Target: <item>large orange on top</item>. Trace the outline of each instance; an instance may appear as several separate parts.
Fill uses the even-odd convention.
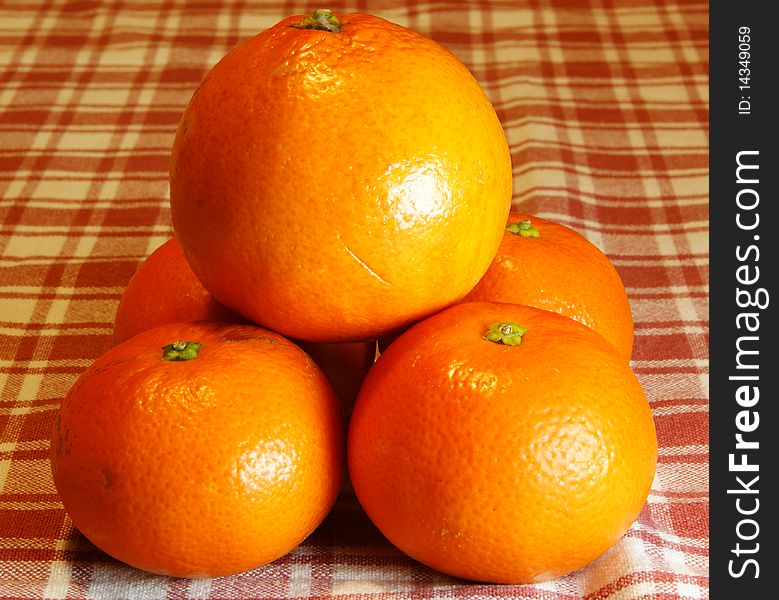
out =
[[[288,336],[309,341],[344,341],[374,338],[399,329],[462,298],[486,271],[498,247],[510,204],[512,181],[510,154],[502,127],[490,101],[466,67],[444,47],[411,30],[367,14],[334,15],[318,10],[313,17],[290,17],[234,48],[204,78],[182,115],[173,147],[170,177],[172,218],[176,234],[197,276],[222,303],[251,320]]]

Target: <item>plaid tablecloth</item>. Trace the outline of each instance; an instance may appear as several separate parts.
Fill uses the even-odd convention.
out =
[[[595,563],[565,578],[535,586],[474,585],[442,576],[412,561],[391,546],[366,519],[353,495],[343,495],[325,523],[301,547],[270,565],[239,576],[214,580],[179,580],[142,573],[110,559],[81,537],[66,517],[52,484],[47,457],[49,428],[60,401],[78,374],[109,346],[113,315],[123,288],[141,260],[171,235],[167,179],[170,147],[179,115],[205,71],[235,44],[289,14],[308,13],[318,5],[307,2],[159,0],[5,0],[0,2],[0,423],[0,598],[192,598],[223,597],[290,598],[704,598],[708,596],[707,386],[708,276],[708,3],[655,0],[484,0],[471,2],[363,0],[330,3],[333,8],[371,12],[416,29],[445,44],[470,67],[493,101],[511,142],[516,201],[525,211],[564,222],[584,233],[611,257],[626,282],[637,326],[633,366],[649,396],[659,436],[659,465],[648,503],[627,535]]]

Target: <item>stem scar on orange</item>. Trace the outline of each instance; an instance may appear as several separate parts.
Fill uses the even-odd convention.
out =
[[[344,444],[342,415],[333,391],[322,373],[304,352],[281,336],[255,326],[201,322],[169,324],[146,330],[109,350],[81,375],[64,400],[53,427],[50,455],[54,482],[66,510],[76,527],[104,552],[139,569],[178,577],[215,577],[238,573],[268,563],[292,550],[320,524],[335,501],[342,480]]]
[[[509,216],[503,240],[487,273],[467,296],[465,301],[493,301],[528,305],[556,312],[583,323],[603,335],[628,362],[631,356],[634,336],[633,321],[628,297],[619,274],[606,255],[579,233],[561,224],[512,210]]]
[[[357,498],[375,525],[402,551],[432,568],[466,579],[499,583],[537,582],[568,574],[598,557],[621,537],[637,517],[647,497],[655,473],[657,444],[653,419],[642,388],[626,362],[602,336],[565,316],[531,307],[497,303],[466,303],[449,308],[410,328],[384,351],[363,383],[350,423],[347,443],[349,473]]]
[[[234,48],[211,69],[193,95],[180,120],[172,151],[170,186],[173,226],[195,273],[217,299],[246,318],[295,339],[332,342],[372,339],[396,330],[463,298],[487,269],[499,245],[512,194],[512,170],[508,144],[494,108],[472,74],[451,52],[424,36],[375,16],[319,11],[309,18],[290,17]]]

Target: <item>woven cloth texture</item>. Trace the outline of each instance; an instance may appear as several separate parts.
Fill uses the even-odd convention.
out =
[[[708,3],[653,0],[580,0],[380,1],[330,2],[338,10],[370,12],[418,30],[445,45],[469,66],[493,102],[507,134],[513,159],[515,204],[527,212],[560,221],[583,233],[609,256],[624,279],[634,313],[636,338],[632,365],[649,397],[659,437],[659,465],[650,496],[636,523],[618,543],[592,564],[569,576],[543,584],[516,586],[478,585],[443,576],[411,560],[389,544],[367,519],[353,495],[343,494],[324,524],[296,550],[271,564],[242,575],[212,580],[173,579],[140,572],[111,559],[86,541],[67,518],[52,483],[47,455],[49,431],[61,400],[77,376],[110,345],[113,315],[124,287],[143,258],[172,235],[168,203],[168,160],[178,117],[203,75],[229,48],[290,14],[310,13],[317,5],[306,2],[171,0],[8,0],[0,2],[0,571],[0,598],[401,598],[696,599],[708,597]]]

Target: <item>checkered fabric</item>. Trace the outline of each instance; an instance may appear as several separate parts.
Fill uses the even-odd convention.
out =
[[[212,580],[182,580],[141,573],[106,556],[76,532],[56,496],[47,459],[49,429],[62,398],[79,373],[109,346],[113,315],[124,287],[141,260],[172,234],[168,203],[169,154],[178,117],[202,76],[230,47],[290,14],[310,13],[318,3],[222,0],[0,0],[0,598],[546,598],[695,599],[708,597],[708,3],[668,0],[452,0],[330,2],[334,9],[374,13],[427,34],[449,48],[468,65],[493,101],[507,134],[513,158],[515,203],[525,211],[563,222],[582,232],[612,258],[627,287],[635,317],[636,339],[632,365],[650,399],[660,443],[658,473],[646,506],[624,538],[591,565],[567,577],[533,586],[477,585],[443,576],[402,555],[373,527],[352,495],[344,494],[324,524],[295,551],[269,565],[242,575]]]

